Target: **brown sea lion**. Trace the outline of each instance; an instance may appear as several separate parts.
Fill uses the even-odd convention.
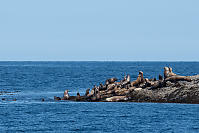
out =
[[[89,87],[86,91],[85,96],[88,96],[90,91],[90,89]]]
[[[168,67],[164,67],[164,77],[165,79],[169,77],[169,74],[170,72]]]
[[[111,84],[117,81],[119,79],[115,78],[111,78],[106,80],[106,85]]]
[[[127,80],[127,78],[126,73],[124,77],[120,82],[123,82]]]
[[[114,97],[106,98],[107,103],[108,102],[116,102],[123,101],[127,101],[129,99],[125,96],[112,96]]]
[[[62,99],[59,97],[54,96],[54,100],[59,101]]]
[[[68,100],[70,96],[69,96],[68,92],[70,91],[66,90],[65,89],[64,96],[64,100]]]
[[[131,86],[133,86],[131,87],[139,85],[141,82],[141,75],[139,74],[137,78],[137,80],[131,82]]]
[[[141,76],[141,82],[143,83],[145,80],[143,76],[143,72],[141,71],[139,71],[139,73]]]
[[[91,97],[95,94],[95,89],[93,88],[89,94],[86,96]]]
[[[101,83],[100,82],[99,90],[101,91],[102,90],[106,90],[107,89],[106,86]]]
[[[132,81],[131,80],[131,78],[129,74],[128,73],[126,80],[128,82]]]
[[[169,77],[165,79],[165,81],[169,81],[173,82],[180,81],[186,81],[190,82],[191,80],[192,79],[188,76],[176,76],[178,75],[170,77]]]
[[[165,82],[161,80],[157,81],[155,81],[151,86],[149,89],[150,90],[152,90],[163,87]]]
[[[164,77],[165,79],[169,77],[175,76],[178,75],[172,72],[172,68],[170,67],[164,67]]]
[[[125,87],[126,89],[126,85],[130,83],[131,80],[130,75],[127,75],[124,81],[123,79],[122,82],[119,84],[123,87],[121,88]]]
[[[140,71],[138,77],[136,78],[138,79],[132,82],[131,83],[132,88],[134,86],[138,86],[140,84],[145,82],[145,79],[143,77],[143,73],[144,72]]]
[[[101,99],[101,95],[98,91],[96,95],[96,100],[100,100]]]
[[[96,87],[95,90],[95,96],[98,92],[99,94],[99,87]]]
[[[109,84],[107,87],[107,91],[114,89],[114,87],[117,85],[113,84]]]
[[[80,93],[78,92],[76,97],[76,101],[80,101],[81,99]]]
[[[159,80],[163,80],[162,74],[161,76],[159,73]]]
[[[169,76],[175,76],[178,75],[172,72],[172,68],[170,66],[169,68]]]

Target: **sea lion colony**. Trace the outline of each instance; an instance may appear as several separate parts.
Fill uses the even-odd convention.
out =
[[[113,78],[105,80],[105,84],[101,84],[98,86],[94,86],[91,91],[87,88],[85,95],[81,97],[79,93],[77,93],[77,96],[69,96],[68,91],[67,89],[64,93],[64,95],[62,98],[54,96],[55,101],[56,100],[67,100],[74,101],[97,102],[125,102],[123,101],[132,102],[169,102],[192,103],[199,103],[199,75],[193,76],[181,76],[174,73],[173,72],[171,67],[165,67],[164,70],[164,78],[160,75],[159,74],[159,79],[157,81],[154,77],[153,79],[144,78],[144,75],[142,71],[140,71],[136,80],[135,81],[131,81],[130,75],[126,75],[119,83],[117,78]],[[189,92],[191,87],[195,89],[194,92]],[[190,94],[186,94],[187,91],[186,88]],[[184,89],[186,90],[184,93]],[[190,93],[194,93],[194,95],[192,94]],[[177,95],[182,95],[180,96]]]

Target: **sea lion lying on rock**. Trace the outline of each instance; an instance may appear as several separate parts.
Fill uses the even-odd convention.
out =
[[[54,96],[54,100],[59,101],[62,99],[59,97]]]
[[[102,90],[106,90],[108,88],[106,86],[101,83],[100,82],[99,90],[101,91]]]
[[[150,90],[152,90],[163,87],[164,85],[165,87],[165,81],[163,81],[159,80],[159,81],[154,82],[154,85],[153,83],[149,89]]]
[[[122,89],[116,89],[115,92],[116,95],[123,96],[127,94],[128,92],[129,94],[129,90],[124,88]]]
[[[113,84],[109,84],[107,87],[107,91],[114,89],[114,87],[117,85]]]
[[[172,69],[173,68],[169,67],[170,76],[176,76],[178,74],[173,73]]]
[[[106,85],[111,84],[117,81],[119,79],[115,78],[111,78],[106,80]]]
[[[192,79],[188,76],[176,76],[178,75],[170,77],[169,77],[165,79],[165,81],[169,81],[173,82],[180,81],[186,81],[190,82],[191,80]]]
[[[169,77],[175,76],[178,75],[172,72],[172,68],[170,67],[164,67],[164,77],[165,79]]]
[[[178,81],[189,81],[190,82],[191,81],[191,77],[189,76],[181,76],[176,74],[172,72],[172,68],[170,67],[165,67],[164,69],[164,73],[165,81],[169,81],[173,82]]]
[[[114,97],[106,98],[107,103],[108,102],[116,102],[123,101],[127,101],[129,99],[125,96],[112,96]]]

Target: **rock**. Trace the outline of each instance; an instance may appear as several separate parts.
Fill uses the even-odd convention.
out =
[[[71,101],[95,102],[150,102],[173,103],[194,103],[199,104],[199,75],[191,76],[184,76],[176,75],[176,74],[172,72],[172,68],[166,67],[165,68],[164,74],[165,78],[163,78],[160,74],[159,79],[160,80],[152,79],[144,79],[143,74],[140,70],[137,80],[130,82],[130,76],[125,77],[121,82],[116,82],[116,78],[109,79],[105,82],[108,84],[104,85],[100,84],[100,86],[93,86],[95,87],[91,90],[91,94],[87,89],[85,96],[80,96],[79,92],[76,96],[71,96],[67,99]],[[54,100],[61,100],[61,98],[55,96]]]

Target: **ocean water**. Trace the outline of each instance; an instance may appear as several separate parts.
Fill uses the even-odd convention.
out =
[[[172,66],[174,72],[181,75],[194,75],[199,74],[199,62],[0,62],[0,132],[84,132],[86,133],[91,132],[114,132],[165,133],[199,133],[199,105],[195,104],[172,104],[150,103],[104,103],[94,102],[90,103],[61,101],[57,102],[53,100],[54,95],[62,97],[64,90],[68,89],[70,95],[76,95],[77,91],[84,95],[86,88],[91,88],[95,85],[99,85],[99,83],[104,83],[107,78],[115,77],[122,79],[125,74],[130,74],[133,80],[136,78],[140,70],[144,72],[144,77],[151,78],[158,77],[159,73],[163,75],[163,70],[164,66]],[[44,98],[44,103],[40,100]],[[5,97],[5,101],[1,99]]]

